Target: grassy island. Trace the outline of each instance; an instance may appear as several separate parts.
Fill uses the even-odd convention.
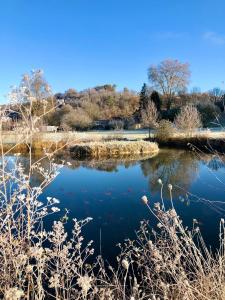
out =
[[[77,158],[82,157],[98,158],[101,157],[113,157],[130,156],[140,154],[157,154],[159,150],[157,143],[150,142],[144,141],[111,141],[107,142],[98,142],[82,143],[74,145],[70,149],[71,154]]]

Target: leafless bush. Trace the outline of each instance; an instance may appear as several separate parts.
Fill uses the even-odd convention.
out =
[[[157,125],[158,116],[158,112],[156,107],[153,101],[149,101],[146,108],[141,111],[141,116],[143,124],[149,128],[149,138],[150,136],[150,130],[151,128],[155,128]]]
[[[161,120],[157,126],[156,135],[155,135],[157,140],[162,141],[166,141],[175,133],[175,129],[173,123],[167,120]]]
[[[177,116],[175,120],[175,124],[178,129],[181,129],[186,131],[190,134],[193,130],[201,127],[202,125],[201,118],[199,113],[196,107],[192,105],[187,105],[183,107],[182,107],[180,112]]]
[[[76,109],[71,111],[63,117],[61,124],[61,126],[66,128],[67,129],[87,129],[90,125],[92,121],[86,112],[84,111],[80,108]]]

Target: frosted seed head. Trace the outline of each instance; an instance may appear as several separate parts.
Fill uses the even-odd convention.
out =
[[[148,200],[146,195],[144,195],[141,199],[144,204],[147,205],[148,204]]]
[[[129,262],[125,259],[123,259],[121,263],[123,268],[126,270],[128,270],[129,266]]]
[[[168,188],[171,192],[172,190],[172,185],[170,184],[168,184]]]
[[[158,184],[162,185],[162,180],[159,178],[157,182],[158,182]]]

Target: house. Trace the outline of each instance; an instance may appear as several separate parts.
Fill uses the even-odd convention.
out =
[[[7,109],[4,111],[3,112],[2,118],[6,118],[5,117],[10,119],[10,120],[14,122],[20,120],[21,118],[21,114],[17,111],[15,111],[11,109]]]
[[[59,127],[55,126],[43,125],[45,126],[41,126],[40,129],[41,132],[57,132],[58,128]]]
[[[14,129],[18,123],[18,122],[21,118],[21,117],[20,113],[11,109],[7,109],[0,112],[0,116],[2,124],[3,130],[14,130]]]

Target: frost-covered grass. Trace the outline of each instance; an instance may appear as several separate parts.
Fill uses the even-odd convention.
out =
[[[71,146],[70,150],[74,156],[81,157],[92,157],[90,158],[107,157],[130,156],[140,154],[154,154],[158,153],[159,149],[157,143],[155,143],[144,141],[106,141],[104,142],[94,142],[82,143],[72,146]]]

